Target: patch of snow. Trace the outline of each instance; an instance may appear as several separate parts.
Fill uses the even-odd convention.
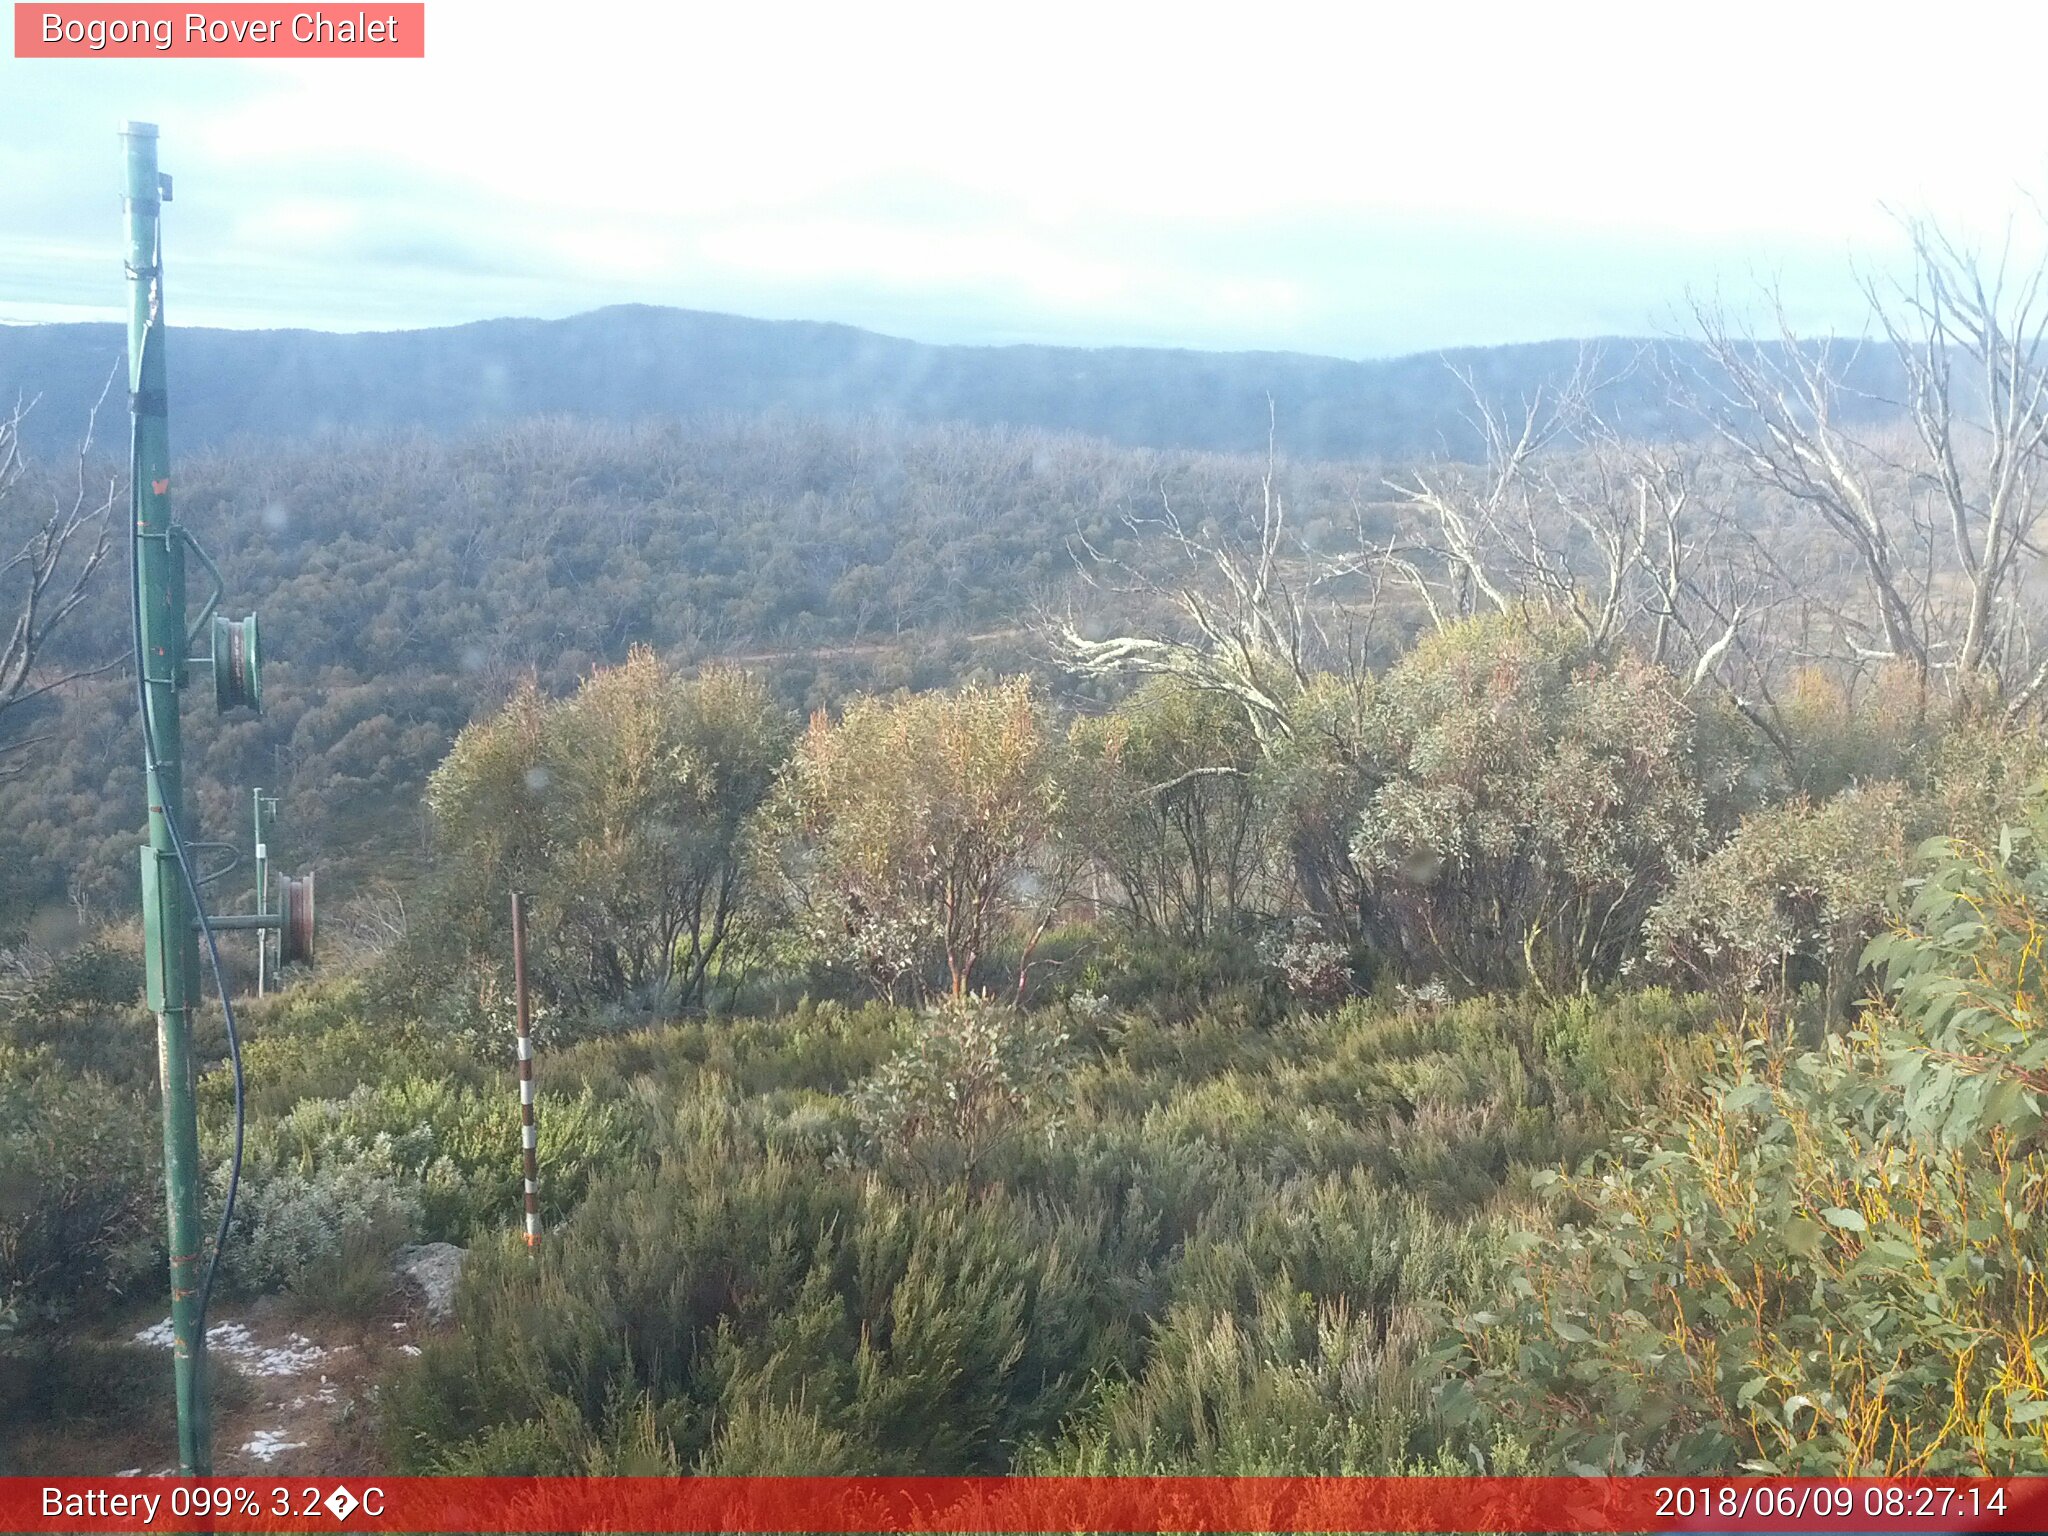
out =
[[[244,1324],[224,1321],[207,1329],[208,1350],[230,1361],[245,1374],[266,1377],[299,1376],[333,1352],[298,1333],[289,1334],[282,1343],[269,1344],[258,1341]],[[167,1348],[175,1341],[170,1318],[134,1334],[134,1342]]]
[[[284,1440],[282,1431],[259,1430],[241,1448],[242,1452],[265,1462],[273,1460],[284,1451],[306,1448],[306,1442],[291,1442]]]
[[[422,1352],[421,1348],[415,1345],[409,1344],[405,1344],[400,1346],[402,1352],[410,1356],[419,1356]]]

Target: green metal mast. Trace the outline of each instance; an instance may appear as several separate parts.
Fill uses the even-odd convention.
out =
[[[160,223],[172,182],[158,171],[156,126],[131,122],[124,126],[131,425],[131,546],[138,705],[143,729],[149,841],[140,854],[146,997],[158,1018],[175,1374],[181,1471],[196,1478],[212,1474],[204,1322],[219,1251],[204,1255],[192,1027],[203,933],[222,1004],[234,1093],[227,1192],[215,1234],[218,1244],[228,1239],[241,1168],[244,1116],[242,1057],[217,936],[222,931],[254,930],[261,946],[276,931],[278,967],[312,963],[315,944],[315,876],[282,879],[279,911],[269,911],[263,813],[278,802],[256,791],[257,912],[213,917],[200,910],[202,877],[179,830],[184,819],[181,705],[190,666],[210,669],[217,709],[261,711],[261,648],[257,617],[230,619],[217,611],[226,586],[216,563],[171,515]],[[188,624],[187,555],[202,567],[212,588]],[[189,647],[210,630],[211,656],[188,656]],[[267,948],[259,951],[259,988],[267,968]]]
[[[125,125],[127,270],[130,298],[128,351],[133,422],[132,503],[149,839],[141,854],[147,997],[158,1018],[180,1468],[187,1477],[211,1475],[211,1432],[200,1299],[203,1237],[200,1212],[200,1172],[191,1025],[198,961],[194,912],[187,897],[174,829],[184,812],[180,710],[187,644],[185,537],[171,516],[160,226],[161,203],[169,194],[169,180],[157,172],[157,127],[135,121]]]

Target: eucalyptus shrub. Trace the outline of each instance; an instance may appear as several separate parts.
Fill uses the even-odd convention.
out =
[[[762,828],[763,860],[778,895],[818,961],[845,969],[889,998],[904,990],[927,1001],[942,970],[947,997],[964,998],[1012,925],[1044,932],[1063,893],[1058,844],[1062,748],[1031,681],[1018,676],[993,685],[890,699],[860,698],[835,723],[820,712],[796,744]]]
[[[1270,810],[1258,779],[1260,747],[1235,702],[1175,679],[1154,679],[1110,715],[1078,718],[1070,729],[1063,816],[1070,834],[1086,848],[1107,879],[1102,902],[1138,931],[1198,941],[1213,930],[1229,931],[1272,895],[1270,884],[1275,852]]]
[[[1864,945],[1895,907],[1906,866],[1905,829],[1910,806],[1903,785],[1887,782],[1846,790],[1819,804],[1798,801],[1751,816],[1730,841],[1685,871],[1645,924],[1645,951],[1651,967],[1690,986],[1782,1004],[1806,985],[1819,986],[1832,1014],[1846,1006]]]
[[[1922,1475],[2048,1472],[2048,1280],[2041,1268],[2041,1231],[2048,1218],[2048,1159],[2040,1148],[2047,1053],[2039,956],[2048,931],[2048,875],[2038,854],[2039,822],[2004,834],[1995,849],[1931,844],[1902,924],[1868,946],[1892,1003],[1867,1014],[1862,1029],[1809,1051],[1729,1037],[1719,1074],[1688,1103],[1551,1189],[1555,1223],[1529,1230],[1499,1300],[1457,1317],[1442,1359],[1455,1376],[1441,1400],[1447,1419],[1478,1440],[1512,1432],[1559,1470]]]
[[[1063,1017],[1052,1011],[1029,1013],[971,998],[928,1009],[912,1023],[909,1041],[851,1096],[864,1130],[885,1161],[907,1161],[934,1178],[973,1177],[993,1153],[1019,1134],[1056,1134],[1056,1111],[1065,1098],[1070,1039]]]
[[[660,1012],[702,1000],[728,943],[743,925],[747,823],[767,796],[787,747],[787,725],[762,684],[736,669],[714,666],[684,678],[644,646],[635,646],[622,665],[594,669],[569,699],[549,700],[530,679],[497,714],[465,727],[426,788],[444,866],[419,947],[493,964],[502,951],[504,891],[529,893],[535,986],[543,996],[582,1007],[635,1001]]]
[[[1615,977],[1636,951],[1644,918],[1684,865],[1708,849],[1741,781],[1741,759],[1713,714],[1702,714],[1668,671],[1630,657],[1601,660],[1576,630],[1537,617],[1512,614],[1460,624],[1423,641],[1379,679],[1356,750],[1374,785],[1356,824],[1351,856],[1366,879],[1365,903],[1380,947],[1414,974],[1441,974],[1472,987],[1523,985],[1578,989]]]

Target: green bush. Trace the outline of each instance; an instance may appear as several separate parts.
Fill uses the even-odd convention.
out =
[[[1807,985],[1820,987],[1832,1016],[1846,1009],[1863,945],[1877,930],[1896,901],[1906,863],[1907,794],[1899,783],[1883,783],[1844,791],[1817,806],[1800,801],[1752,816],[1728,843],[1682,873],[1669,896],[1650,916],[1644,932],[1651,967],[1695,987],[1718,989],[1730,997],[1760,996],[1780,1006]]]
[[[870,1074],[900,1046],[902,1032],[913,1011],[874,1001],[851,1007],[805,998],[789,1015],[774,1019],[687,1020],[665,1028],[638,1030],[543,1055],[537,1070],[550,1087],[613,1095],[638,1078],[673,1084],[704,1074],[721,1076],[749,1095],[799,1087],[837,1093]]]
[[[2039,1330],[2048,1305],[2037,1236],[2048,1215],[2048,1157],[2042,1152],[2042,942],[2048,935],[2048,870],[2037,855],[2038,828],[2009,830],[1995,851],[1933,847],[1902,927],[1869,946],[1895,1004],[1869,1013],[1857,1034],[1807,1050],[1729,1038],[1707,1086],[1553,1191],[1554,1223],[1530,1229],[1500,1298],[1459,1318],[1444,1360],[1458,1375],[1443,1400],[1446,1416],[1479,1440],[1511,1432],[1555,1469],[1674,1472],[1751,1470],[1836,1475],[2036,1474],[2048,1470],[2048,1353]]]
[[[1021,1135],[1055,1133],[1054,1113],[1065,1097],[1070,1039],[1062,1016],[1049,1010],[1032,1013],[967,999],[926,1010],[911,1026],[909,1040],[851,1095],[863,1129],[883,1160],[910,1163],[933,1179],[974,1178],[1005,1143]]]
[[[121,1089],[143,1091],[155,1084],[157,1069],[154,1021],[141,1005],[142,971],[135,949],[114,939],[101,938],[63,955],[12,1003],[0,1003],[0,1042],[27,1051],[48,1050],[54,1063],[70,1073],[86,1072]]]
[[[409,1468],[475,1467],[486,1453],[499,1471],[582,1466],[618,1438],[610,1404],[644,1393],[680,1463],[742,1465],[792,1436],[842,1447],[844,1463],[893,1473],[998,1469],[1022,1440],[1049,1432],[1078,1402],[1118,1337],[1090,1307],[1093,1256],[1029,1207],[946,1194],[908,1200],[853,1174],[803,1169],[735,1141],[713,1110],[691,1155],[671,1158],[656,1176],[606,1184],[534,1257],[508,1246],[479,1252],[462,1284],[459,1333],[439,1340],[387,1392],[395,1453]],[[735,1415],[759,1414],[750,1448],[731,1438]]]
[[[1079,989],[1105,996],[1113,1007],[1170,1023],[1184,1023],[1204,1014],[1231,1012],[1246,1024],[1266,1025],[1278,1019],[1285,1002],[1271,968],[1262,961],[1249,933],[1213,931],[1197,942],[1177,942],[1142,933],[1113,933],[1080,974]]]
[[[523,1206],[519,1108],[509,1072],[495,1092],[426,1076],[364,1082],[343,1098],[301,1100],[284,1114],[251,1126],[245,1154],[248,1181],[296,1174],[340,1188],[353,1180],[384,1181],[404,1209],[417,1213],[411,1222],[420,1238],[465,1243],[477,1235],[517,1223]],[[644,1122],[624,1105],[601,1102],[587,1087],[574,1093],[542,1093],[537,1110],[539,1156],[549,1175],[542,1194],[550,1212],[566,1212],[578,1205],[594,1176],[631,1163],[644,1142]],[[225,1115],[209,1123],[208,1149],[214,1165],[226,1161]]]
[[[27,1337],[0,1340],[0,1476],[25,1476],[48,1473],[42,1453],[52,1444],[75,1456],[80,1445],[102,1446],[111,1440],[167,1446],[176,1444],[177,1425],[169,1359],[164,1349],[132,1342],[44,1331]],[[244,1377],[233,1371],[214,1371],[210,1381],[211,1406],[218,1417],[245,1408],[253,1395]]]
[[[247,1175],[237,1200],[235,1223],[220,1265],[224,1284],[246,1295],[288,1290],[311,1304],[321,1300],[351,1303],[345,1310],[367,1310],[373,1302],[365,1296],[360,1273],[367,1263],[387,1267],[392,1254],[420,1225],[419,1196],[393,1177],[358,1163],[334,1161],[309,1174],[273,1167]],[[226,1167],[218,1165],[213,1180],[217,1196],[225,1189]]]
[[[162,1252],[155,1235],[163,1214],[157,1172],[161,1157],[161,1131],[147,1103],[66,1068],[49,1052],[31,1053],[0,1045],[0,1306],[24,1318],[50,1318],[103,1305],[158,1267]]]
[[[1252,1181],[1217,1204],[1186,1243],[1140,1372],[1108,1393],[1038,1460],[1042,1470],[1062,1472],[1361,1475],[1415,1471],[1437,1440],[1423,1362],[1432,1337],[1418,1298],[1463,1294],[1492,1269],[1497,1232],[1446,1221],[1356,1174],[1270,1185]]]

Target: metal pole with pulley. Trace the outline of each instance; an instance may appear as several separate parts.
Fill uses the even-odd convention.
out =
[[[132,122],[125,125],[127,270],[130,299],[128,343],[132,425],[131,455],[135,599],[149,835],[141,856],[146,993],[158,1022],[180,1470],[189,1477],[210,1475],[211,1453],[205,1345],[198,1303],[201,1267],[200,1177],[191,1012],[198,951],[173,826],[183,813],[180,691],[187,667],[185,542],[171,517],[160,239],[161,201],[170,194],[170,180],[158,173],[156,126]]]
[[[230,1199],[239,1170],[241,1083],[237,1038],[214,931],[244,927],[280,930],[280,963],[311,959],[313,944],[313,877],[286,881],[281,914],[270,916],[262,899],[253,918],[210,917],[200,907],[202,879],[191,862],[195,844],[179,831],[185,819],[180,705],[191,665],[210,667],[219,709],[260,708],[260,654],[255,616],[232,621],[216,613],[226,585],[216,565],[171,514],[161,216],[172,182],[158,170],[156,126],[134,122],[124,125],[126,270],[129,296],[131,567],[137,702],[142,731],[149,841],[140,853],[146,999],[158,1022],[173,1343],[180,1469],[188,1477],[210,1476],[212,1459],[204,1321],[219,1249],[208,1259],[200,1212],[201,1187],[191,1013],[198,999],[199,941],[203,934],[222,995],[236,1085],[236,1136]],[[199,564],[212,584],[195,623],[188,624],[187,556]],[[189,656],[203,631],[211,631],[211,656]],[[228,1230],[225,1209],[217,1236]]]

